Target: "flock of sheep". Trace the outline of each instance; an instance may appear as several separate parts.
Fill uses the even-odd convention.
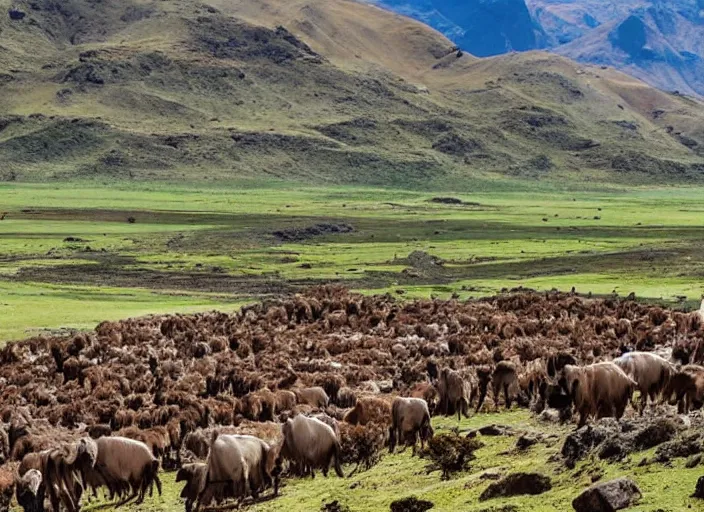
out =
[[[625,299],[591,299],[572,294],[513,291],[493,298],[469,302],[429,300],[399,303],[390,296],[364,297],[336,287],[323,287],[289,299],[247,307],[234,315],[212,313],[187,316],[155,316],[100,324],[94,332],[64,337],[39,337],[8,345],[0,351],[0,458],[0,510],[7,509],[13,495],[26,512],[45,510],[45,499],[54,511],[74,511],[100,491],[119,506],[161,492],[160,470],[176,469],[187,511],[231,499],[256,499],[267,489],[278,495],[281,477],[313,475],[317,469],[343,476],[343,464],[373,465],[383,447],[422,445],[433,437],[431,415],[470,415],[470,408],[481,411],[489,394],[494,406],[519,404],[556,421],[567,421],[573,407],[579,415],[578,428],[591,418],[622,417],[636,390],[640,392],[639,412],[643,413],[649,399],[677,403],[681,413],[704,404],[704,324],[701,312],[684,313]]]

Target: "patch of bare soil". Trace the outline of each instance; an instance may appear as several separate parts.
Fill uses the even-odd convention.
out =
[[[274,236],[281,241],[286,242],[301,242],[312,238],[334,234],[341,234],[354,232],[354,226],[344,223],[318,223],[311,226],[300,228],[290,228],[273,232]]]

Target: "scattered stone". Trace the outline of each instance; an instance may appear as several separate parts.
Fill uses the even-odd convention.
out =
[[[14,21],[18,21],[22,20],[26,17],[26,13],[16,8],[10,8],[8,12],[10,19]]]
[[[669,418],[657,418],[654,422],[648,425],[642,430],[635,435],[633,445],[636,450],[646,450],[672,440],[675,436],[677,432],[677,427]]]
[[[682,435],[674,439],[659,446],[656,450],[654,460],[657,462],[664,463],[669,461],[673,458],[683,458],[698,454],[702,452],[702,443],[699,434],[695,432]]]
[[[333,502],[323,504],[322,509],[321,507],[321,512],[350,512],[350,508],[348,506],[341,504],[336,500],[332,501]]]
[[[576,512],[611,512],[630,507],[638,501],[642,495],[636,484],[632,480],[625,478],[620,478],[607,482],[597,484],[590,487],[586,490],[571,503]]]
[[[479,477],[482,480],[490,480],[494,481],[499,480],[502,476],[500,472],[496,471],[489,470],[481,474]]]
[[[479,500],[482,501],[499,497],[507,497],[521,495],[539,495],[552,489],[551,481],[549,477],[540,474],[532,473],[514,473],[497,482],[490,484],[484,492],[480,495]]]
[[[690,496],[693,498],[704,499],[704,475],[697,480],[697,481],[694,493]]]
[[[505,505],[496,507],[485,508],[487,509],[481,509],[480,512],[518,512],[519,510],[517,506],[516,505],[508,504],[509,505]]]
[[[285,242],[297,242],[304,241],[311,238],[333,234],[340,234],[354,232],[354,227],[348,224],[343,223],[339,224],[329,223],[319,223],[303,228],[290,228],[276,231],[272,233],[274,237]]]
[[[68,243],[69,242],[82,242],[86,241],[78,237],[72,237],[70,236],[65,238],[64,239],[63,241]]]
[[[435,197],[431,199],[430,198],[429,202],[442,204],[459,205],[463,204],[464,202],[460,199],[452,197]]]
[[[433,508],[435,506],[432,502],[425,500],[420,500],[413,496],[392,502],[390,508],[391,512],[425,512]]]
[[[530,447],[538,443],[538,438],[527,434],[522,434],[517,440],[516,445],[516,449],[520,451],[526,450]]]
[[[479,428],[478,431],[482,436],[496,436],[513,435],[513,431],[510,427],[492,424],[484,427]]]

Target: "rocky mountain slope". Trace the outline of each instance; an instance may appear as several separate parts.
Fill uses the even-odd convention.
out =
[[[416,18],[438,29],[464,49],[479,56],[492,55],[509,52],[547,48],[581,62],[613,66],[662,89],[693,95],[704,95],[704,0],[476,0],[458,3],[439,0],[377,0],[381,5]]]
[[[424,25],[373,6],[342,0],[212,0],[205,4],[190,0],[103,2],[84,0],[0,0],[0,180],[115,179],[224,180],[245,177],[292,180],[310,183],[342,183],[413,187],[462,187],[463,178],[493,179],[504,176],[550,179],[633,181],[680,181],[701,179],[704,169],[704,108],[697,101],[661,92],[617,72],[581,66],[562,57],[538,53],[512,54],[484,60],[456,50],[448,39]]]

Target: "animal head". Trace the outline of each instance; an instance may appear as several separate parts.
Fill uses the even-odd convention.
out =
[[[23,475],[17,478],[17,490],[16,490],[18,501],[23,502],[22,498],[29,495],[33,498],[36,498],[43,480],[41,472],[36,469],[30,469]]]
[[[202,471],[208,466],[202,463],[189,463],[182,466],[177,473],[175,482],[185,481],[189,482],[193,480]]]
[[[90,438],[83,438],[78,441],[68,446],[64,456],[64,460],[67,464],[72,465],[79,463],[91,468],[95,466],[98,454],[98,448],[96,442]]]
[[[569,364],[564,366],[558,375],[557,381],[557,385],[573,400],[575,396],[578,384],[578,379],[580,372],[580,368]]]

